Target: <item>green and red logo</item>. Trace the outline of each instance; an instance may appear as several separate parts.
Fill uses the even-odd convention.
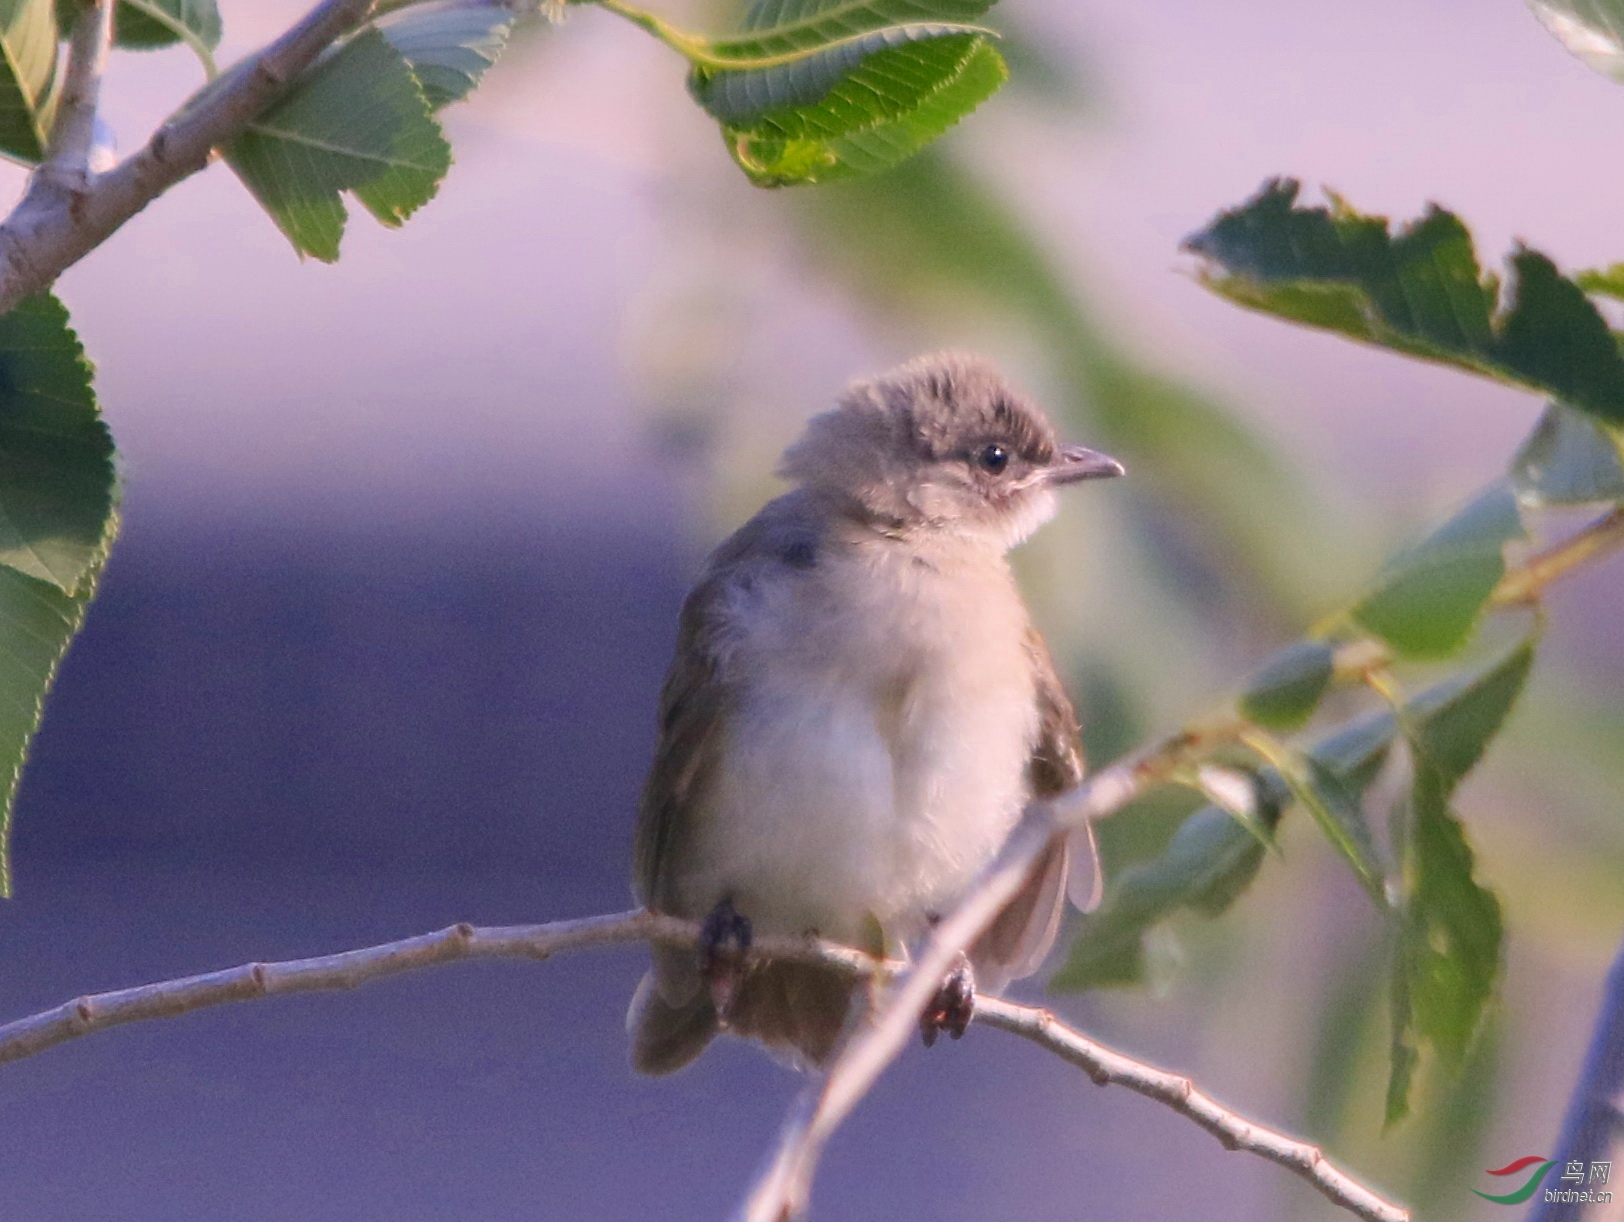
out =
[[[1474,1189],[1475,1194],[1490,1202],[1506,1205],[1515,1205],[1523,1203],[1533,1195],[1550,1169],[1556,1165],[1555,1161],[1538,1156],[1523,1156],[1499,1169],[1489,1170],[1485,1173],[1494,1176],[1510,1176],[1538,1164],[1522,1186],[1513,1191],[1499,1195],[1488,1194]]]

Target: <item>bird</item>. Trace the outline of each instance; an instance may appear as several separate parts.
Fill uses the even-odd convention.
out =
[[[1064,485],[1123,474],[1122,464],[1097,450],[1060,444],[1044,413],[982,357],[945,351],[853,385],[784,452],[778,473],[792,485],[716,548],[681,608],[675,654],[660,697],[657,744],[637,812],[632,885],[637,901],[652,911],[703,923],[699,949],[658,944],[627,1015],[633,1069],[656,1076],[686,1067],[722,1030],[757,1041],[803,1070],[825,1067],[853,1013],[857,982],[829,966],[780,960],[716,970],[757,933],[818,936],[880,955],[906,952],[956,901],[1001,848],[1029,801],[1071,789],[1084,775],[1077,717],[1015,582],[1006,554],[1054,515]],[[1055,939],[1068,893],[1084,909],[1098,901],[1100,883],[1091,830],[1056,838],[1025,886],[969,951],[966,972],[943,988],[954,1004],[924,1021],[927,1044],[939,1026],[961,1035],[974,988],[995,990],[1036,970]]]

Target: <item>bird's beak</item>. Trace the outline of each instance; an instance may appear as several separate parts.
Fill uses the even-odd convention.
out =
[[[1125,469],[1120,462],[1100,452],[1080,446],[1062,446],[1059,451],[1053,464],[1048,470],[1047,482],[1060,485],[1091,479],[1115,477],[1125,474]]]

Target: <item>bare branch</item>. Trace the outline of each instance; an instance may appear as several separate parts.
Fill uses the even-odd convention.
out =
[[[1020,1036],[1056,1054],[1084,1071],[1099,1085],[1118,1084],[1168,1106],[1214,1135],[1228,1149],[1258,1154],[1309,1181],[1332,1202],[1372,1222],[1407,1222],[1410,1216],[1406,1210],[1382,1198],[1330,1163],[1319,1148],[1248,1121],[1197,1088],[1189,1078],[1156,1068],[1094,1042],[1058,1020],[1050,1011],[991,997],[977,997],[975,1021]]]
[[[91,154],[94,141],[100,85],[112,39],[113,0],[83,0],[70,30],[64,80],[47,156],[36,172],[36,180],[72,194],[82,194],[91,185]]]
[[[130,1022],[170,1017],[224,1003],[291,993],[340,989],[442,963],[485,958],[547,958],[567,951],[644,941],[693,946],[700,930],[698,924],[639,910],[538,925],[481,928],[462,923],[430,934],[331,955],[276,963],[251,963],[225,970],[77,998],[50,1010],[0,1026],[0,1063],[30,1056],[69,1040]],[[881,966],[862,952],[808,938],[762,937],[755,939],[751,957],[812,960],[859,974],[871,974]]]
[[[693,947],[699,935],[699,924],[639,910],[544,924],[485,928],[460,924],[426,935],[320,957],[272,963],[248,963],[235,968],[84,997],[0,1027],[0,1062],[21,1059],[69,1040],[131,1022],[170,1017],[229,1002],[303,992],[344,989],[442,963],[491,958],[546,959],[565,952],[646,941]],[[1227,1148],[1257,1153],[1310,1181],[1336,1203],[1374,1222],[1404,1222],[1409,1216],[1332,1166],[1317,1148],[1244,1119],[1196,1089],[1189,1079],[1150,1066],[1090,1040],[1046,1011],[983,994],[976,999],[976,1022],[1013,1033],[1053,1052],[1086,1072],[1098,1084],[1118,1083],[1169,1106],[1214,1134]],[[754,940],[748,956],[754,961],[791,959],[816,962],[858,975],[895,974],[903,965],[818,939],[763,936]],[[823,1094],[821,1081],[812,1080],[794,1108],[803,1128],[811,1123]]]
[[[278,98],[289,83],[337,39],[363,23],[371,13],[373,0],[325,0],[280,38],[218,77],[169,118],[140,150],[107,173],[90,178],[82,191],[64,192],[45,169],[35,175],[27,194],[0,228],[0,314],[11,309],[20,299],[48,288],[64,270],[88,253],[168,188],[206,166],[214,149],[229,141]]]

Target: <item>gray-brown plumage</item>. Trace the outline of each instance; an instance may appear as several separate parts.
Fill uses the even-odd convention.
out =
[[[798,487],[769,504],[715,551],[682,610],[676,654],[661,698],[658,745],[639,811],[634,870],[637,899],[658,911],[702,920],[725,901],[761,932],[813,933],[881,953],[899,951],[948,908],[1002,844],[1029,798],[1060,793],[1083,775],[1075,715],[1015,585],[1004,554],[1052,514],[1056,486],[1122,471],[1102,454],[1057,444],[1047,420],[982,361],[946,353],[850,388],[836,409],[813,419],[780,468]],[[819,1066],[849,1020],[853,986],[836,972],[776,962],[750,969],[727,1000],[726,1027]],[[629,1015],[636,1069],[669,1073],[693,1060],[724,1023],[693,951],[659,947]],[[1058,840],[1031,882],[988,930],[970,956],[980,985],[993,988],[1036,969],[1059,928],[1072,850]],[[1084,894],[1095,890],[1091,850]]]

